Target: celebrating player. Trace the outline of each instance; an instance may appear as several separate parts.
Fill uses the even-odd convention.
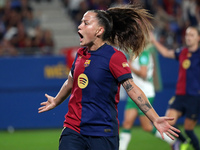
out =
[[[136,86],[132,79],[131,72],[125,56],[121,51],[115,49],[111,44],[125,51],[131,49],[136,56],[141,52],[146,44],[146,38],[149,34],[148,30],[152,27],[148,20],[150,16],[144,9],[131,5],[125,6],[110,8],[106,11],[100,10],[90,10],[85,13],[78,28],[78,33],[80,37],[80,45],[85,47],[79,49],[76,56],[69,75],[68,78],[61,88],[55,98],[46,94],[47,100],[46,102],[41,103],[42,107],[39,108],[39,113],[52,109],[60,104],[71,94],[68,106],[68,111],[65,117],[64,128],[60,138],[59,149],[62,150],[118,150],[119,146],[119,126],[117,106],[119,99],[119,95],[120,85],[122,84],[129,96],[139,107],[152,122],[161,134],[165,133],[174,140],[174,136],[179,136],[173,131],[180,131],[167,123],[174,118],[170,117],[159,117],[140,88]]]
[[[186,47],[179,48],[175,51],[169,50],[158,42],[151,33],[151,38],[152,42],[156,47],[159,52],[165,57],[179,60],[179,70],[178,79],[176,87],[176,95],[169,102],[169,107],[166,113],[166,117],[167,116],[176,118],[170,123],[174,126],[179,117],[185,115],[184,128],[186,135],[191,139],[191,143],[195,150],[200,150],[199,142],[197,137],[194,132],[194,128],[197,123],[200,113],[200,49],[199,45],[200,37],[200,32],[197,27],[191,26],[187,28],[185,37]],[[188,146],[184,137],[180,135],[179,138],[181,142],[186,143],[181,145],[181,150],[185,150]]]

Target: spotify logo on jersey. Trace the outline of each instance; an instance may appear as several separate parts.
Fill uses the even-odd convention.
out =
[[[79,75],[78,80],[78,84],[79,88],[83,89],[87,87],[89,81],[87,76],[86,75],[82,73],[82,74]]]
[[[191,63],[189,59],[187,59],[183,61],[182,65],[184,69],[188,69],[190,67]]]

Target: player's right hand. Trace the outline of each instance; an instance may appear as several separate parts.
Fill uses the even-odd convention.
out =
[[[47,94],[44,95],[47,97],[47,101],[46,102],[42,102],[40,105],[43,107],[38,108],[38,113],[42,113],[43,112],[48,111],[56,107],[56,105],[54,101],[54,97],[51,96]]]

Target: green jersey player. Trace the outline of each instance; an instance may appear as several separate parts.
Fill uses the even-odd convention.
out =
[[[154,100],[155,94],[155,92],[153,80],[154,66],[154,62],[152,54],[151,55],[152,48],[154,48],[150,43],[146,48],[140,55],[139,57],[130,59],[129,61],[129,65],[132,72],[133,79],[137,86],[141,88],[149,100],[149,101],[152,105]],[[153,133],[155,136],[161,138],[160,134],[152,124],[150,121],[138,107],[131,99],[132,98],[128,97],[127,102],[125,108],[123,125],[123,129],[120,135],[120,146],[119,150],[127,150],[128,145],[131,139],[131,134],[130,132],[133,125],[137,117],[139,117],[140,122],[143,129],[145,131]],[[165,138],[164,140],[170,144],[171,145],[173,145],[175,141],[170,139],[169,137],[164,134]]]

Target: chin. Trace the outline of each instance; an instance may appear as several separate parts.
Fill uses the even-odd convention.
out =
[[[186,42],[186,44],[188,47],[192,46],[192,44],[188,42]]]
[[[85,45],[81,42],[80,41],[80,46],[84,46]]]
[[[80,46],[84,47],[85,45],[84,44],[80,44]]]

